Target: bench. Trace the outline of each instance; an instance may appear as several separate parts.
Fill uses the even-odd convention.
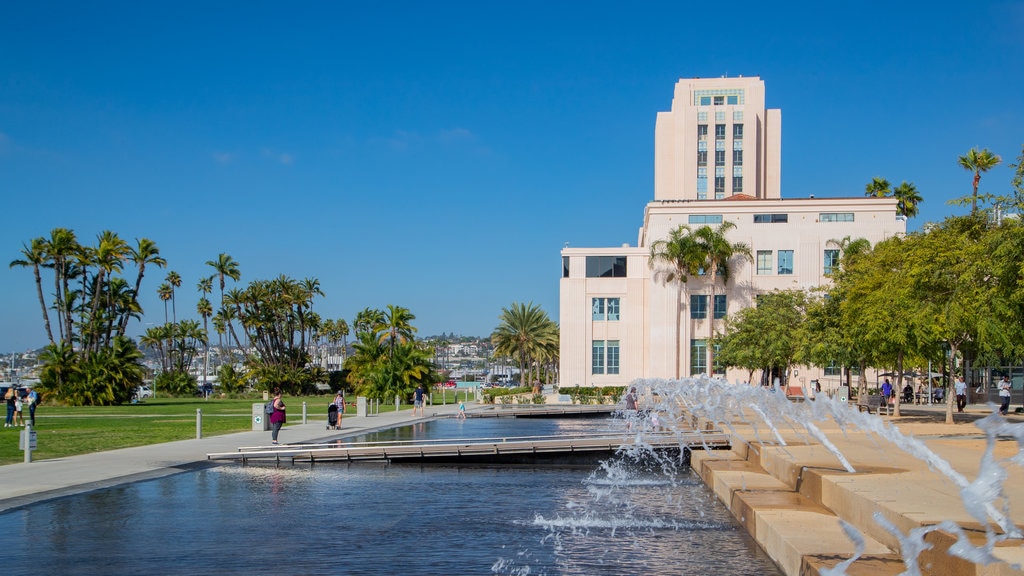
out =
[[[889,415],[889,408],[888,403],[884,402],[882,395],[867,395],[866,399],[862,397],[858,398],[857,406],[860,412],[866,411],[870,414],[873,408],[876,414],[880,414],[882,406],[884,407],[887,415]]]

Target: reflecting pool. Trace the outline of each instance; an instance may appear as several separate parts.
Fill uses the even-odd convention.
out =
[[[772,575],[781,573],[694,475],[685,470],[668,474],[639,473],[613,461],[597,467],[519,466],[436,466],[364,464],[322,464],[281,468],[228,465],[56,500],[0,515],[0,531],[8,537],[1,565],[7,573],[110,574],[258,574],[264,571],[287,574],[671,574]],[[384,436],[447,437],[484,437],[551,434],[582,427],[593,430],[615,425],[614,421],[586,419],[548,420],[477,419],[468,421],[445,420],[387,432]]]

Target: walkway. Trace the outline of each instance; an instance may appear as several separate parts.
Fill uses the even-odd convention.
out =
[[[0,512],[51,499],[133,482],[161,477],[211,465],[207,458],[208,453],[233,451],[241,446],[270,445],[270,432],[251,431],[101,452],[69,457],[0,466]],[[445,406],[436,405],[428,409],[426,417],[413,417],[410,410],[361,417],[350,415],[344,417],[342,430],[326,431],[325,417],[306,424],[287,424],[280,433],[279,439],[285,444],[318,442],[453,415],[457,412],[457,404]]]

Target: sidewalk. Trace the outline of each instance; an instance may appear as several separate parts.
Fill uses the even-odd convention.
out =
[[[233,451],[242,446],[270,446],[270,431],[250,431],[75,456],[0,466],[0,512],[52,499],[118,485],[161,477],[210,465],[207,453]],[[425,417],[413,417],[411,410],[367,416],[344,415],[342,430],[326,430],[326,414],[315,420],[307,419],[307,424],[289,423],[280,431],[279,440],[284,444],[311,443],[355,435],[453,415],[457,412],[457,404],[428,406]]]

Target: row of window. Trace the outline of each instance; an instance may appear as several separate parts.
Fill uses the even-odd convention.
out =
[[[691,295],[690,300],[690,315],[691,319],[707,319],[707,313],[708,295]],[[715,295],[714,300],[713,319],[721,319],[725,317],[727,304],[726,295]]]
[[[706,168],[699,167],[697,181],[697,200],[706,200],[708,193],[708,178],[706,174]],[[715,199],[724,199],[726,190],[726,178],[724,174],[720,175],[716,174],[714,181],[714,187]],[[732,176],[732,194],[743,193],[743,176]]]
[[[715,111],[714,116],[715,121],[720,122],[724,122],[726,119],[726,112],[719,110],[720,111]],[[742,122],[744,119],[742,110],[734,110],[732,115],[734,122]],[[708,122],[708,112],[703,110],[697,112],[697,118],[698,122]]]
[[[727,132],[727,124],[715,123],[715,140],[724,140]],[[697,138],[698,142],[707,140],[709,124],[697,124]],[[741,123],[732,124],[732,135],[734,140],[742,140],[744,132],[744,125]]]
[[[725,166],[726,154],[726,150],[715,150],[715,166]],[[733,167],[741,167],[743,164],[743,150],[733,150]],[[708,158],[708,152],[705,150],[698,150],[697,155],[697,166],[707,166]]]
[[[620,298],[592,298],[592,320],[597,321],[619,321]]]
[[[592,374],[597,375],[607,374],[616,375],[620,373],[620,342],[616,340],[593,340],[592,345]],[[707,339],[692,339],[690,345],[690,357],[691,375],[697,375],[707,373]],[[724,374],[724,367],[715,359],[714,364],[714,373],[719,374]],[[713,348],[716,358],[720,347],[714,344]]]
[[[778,250],[776,273],[780,275],[792,275],[794,268],[794,250]],[[761,275],[772,274],[773,266],[773,250],[757,250],[756,255],[756,274]],[[825,249],[823,255],[823,273],[828,276],[835,272],[839,264],[840,251],[836,249]]]
[[[794,250],[778,250],[777,254],[771,250],[757,250],[756,255],[756,275],[771,275],[774,269],[777,275],[792,275],[794,268]],[[626,256],[586,256],[586,278],[608,277],[627,277]],[[595,298],[592,303],[594,320],[619,320],[619,298]],[[839,265],[840,250],[836,249],[826,249],[823,253],[823,274],[832,275]],[[722,215],[691,215],[688,220],[690,224],[721,224]],[[569,257],[563,257],[563,278],[569,278]],[[724,296],[716,296],[714,318],[718,318],[719,303],[718,298],[722,298],[722,308],[724,316]],[[695,307],[691,299],[691,311]],[[777,263],[777,267],[772,265]]]
[[[740,105],[744,104],[744,89],[736,88],[731,89],[695,90],[693,94],[694,97],[693,104],[699,106]]]

